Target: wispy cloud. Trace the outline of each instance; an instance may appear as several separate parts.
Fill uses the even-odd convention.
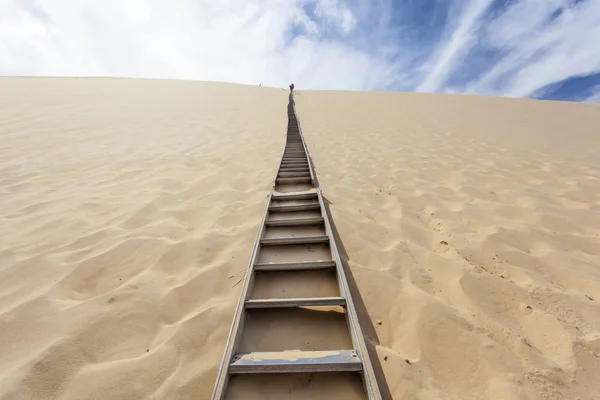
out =
[[[586,98],[583,100],[587,102],[600,103],[600,84],[593,89],[593,93]]]
[[[492,4],[493,0],[475,0],[469,3],[465,2],[462,12],[455,25],[453,31],[450,35],[449,40],[441,43],[438,51],[432,62],[432,68],[423,81],[417,88],[418,91],[434,92],[439,90],[441,85],[445,82],[450,74],[456,69],[457,65],[462,65],[465,58],[459,58],[474,46],[475,32],[479,28],[483,16],[488,7]]]
[[[517,97],[529,97],[546,86],[571,78],[591,74],[600,70],[600,53],[597,41],[592,38],[600,37],[600,1],[593,0],[583,1],[561,0],[522,0],[516,2],[503,13],[491,21],[485,33],[485,46],[503,53],[503,57],[482,76],[471,83],[467,88],[467,92],[483,94],[496,94]]]
[[[57,0],[0,0],[0,75],[118,76],[214,80],[285,87],[293,80],[299,88],[369,90],[400,90],[483,94],[522,97],[562,96],[550,91],[573,79],[600,73],[600,54],[596,38],[600,37],[600,0],[408,0],[400,2],[389,0],[176,0],[97,0],[75,1]],[[572,95],[573,100],[585,98],[597,82],[590,81],[586,94]]]

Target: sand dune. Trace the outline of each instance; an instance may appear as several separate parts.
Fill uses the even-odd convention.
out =
[[[209,399],[247,263],[284,142],[287,98],[286,90],[216,83],[111,79],[18,79],[0,79],[0,255],[0,399]],[[475,97],[392,93],[300,92],[296,95],[296,109],[356,287],[361,322],[372,348],[383,392],[393,399],[588,399],[600,392],[600,253],[600,135],[600,106],[593,105]],[[239,387],[248,398],[262,398],[251,381]],[[315,399],[336,394],[315,391]]]
[[[284,139],[287,98],[285,91],[223,84],[102,79],[2,79],[0,85],[3,95],[0,106],[0,133],[3,150],[0,156],[0,383],[0,399],[76,399],[207,398],[211,392],[239,290],[239,282],[246,267]]]
[[[600,160],[597,153],[600,146],[600,106],[510,99],[394,93],[301,92],[296,99],[297,109],[318,175],[363,300],[375,328],[370,334],[393,399],[589,399],[600,392],[600,305]]]

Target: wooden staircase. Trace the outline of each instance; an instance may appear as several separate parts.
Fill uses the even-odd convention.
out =
[[[267,395],[268,398],[282,398],[281,393],[290,394],[294,391],[295,398],[304,398],[304,392],[309,393],[313,374],[337,374],[334,379],[322,379],[320,384],[358,387],[352,380],[361,380],[362,388],[359,398],[377,400],[381,398],[338,251],[321,191],[317,186],[313,169],[296,114],[293,98],[290,94],[286,144],[263,217],[243,285],[212,396],[212,400],[248,398],[248,392],[235,391],[236,377],[255,380],[261,389],[269,393],[269,384],[277,385],[279,392]],[[331,398],[330,394],[317,390],[317,397],[311,391],[310,398]],[[309,374],[305,384],[299,386],[295,380],[301,374]],[[278,374],[272,380],[263,379],[265,374]]]

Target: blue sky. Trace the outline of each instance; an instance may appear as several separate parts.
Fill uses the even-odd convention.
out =
[[[0,75],[19,76],[107,76],[212,80],[283,87],[293,81],[298,89],[383,90],[473,94],[578,101],[600,102],[600,0],[218,0],[0,0]]]

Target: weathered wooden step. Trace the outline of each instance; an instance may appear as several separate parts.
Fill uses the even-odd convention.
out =
[[[272,200],[274,201],[291,200],[295,200],[314,199],[318,198],[318,194],[316,192],[312,192],[310,193],[306,193],[284,194],[276,194],[272,195]]]
[[[311,178],[310,176],[308,177],[297,177],[281,178],[277,178],[275,183],[282,184],[305,183],[309,183],[311,182]]]
[[[301,167],[308,168],[308,161],[304,161],[306,162],[282,162],[280,167]]]
[[[325,269],[329,269],[335,267],[335,261],[305,261],[303,262],[272,263],[255,264],[254,269],[256,271],[304,271]]]
[[[310,177],[310,174],[308,170],[306,171],[281,171],[278,173],[278,177]]]
[[[295,166],[291,166],[291,168],[289,165],[285,164],[280,165],[280,169],[288,169],[292,168],[301,169],[309,169],[309,167],[307,163],[306,163],[299,165]]]
[[[269,206],[269,211],[274,212],[284,212],[299,211],[316,210],[320,209],[320,203],[310,203],[308,204],[287,205]]]
[[[325,221],[323,217],[316,217],[314,218],[292,218],[286,219],[268,220],[264,221],[267,226],[295,226],[310,225],[321,224]]]
[[[279,172],[310,172],[308,166],[296,167],[292,167],[282,166],[279,170]]]
[[[284,298],[256,299],[246,300],[245,305],[245,309],[266,308],[282,308],[305,307],[334,306],[346,306],[346,300],[342,297],[321,297],[319,298]]]
[[[229,374],[257,373],[295,373],[318,372],[337,372],[362,371],[362,363],[355,351],[351,350],[313,351],[290,350],[281,352],[263,352],[241,353],[234,356],[229,366]]]
[[[300,244],[304,244],[325,243],[329,242],[329,237],[325,235],[321,235],[317,236],[310,236],[292,237],[270,238],[262,238],[259,243],[264,246],[276,246],[281,245]]]

